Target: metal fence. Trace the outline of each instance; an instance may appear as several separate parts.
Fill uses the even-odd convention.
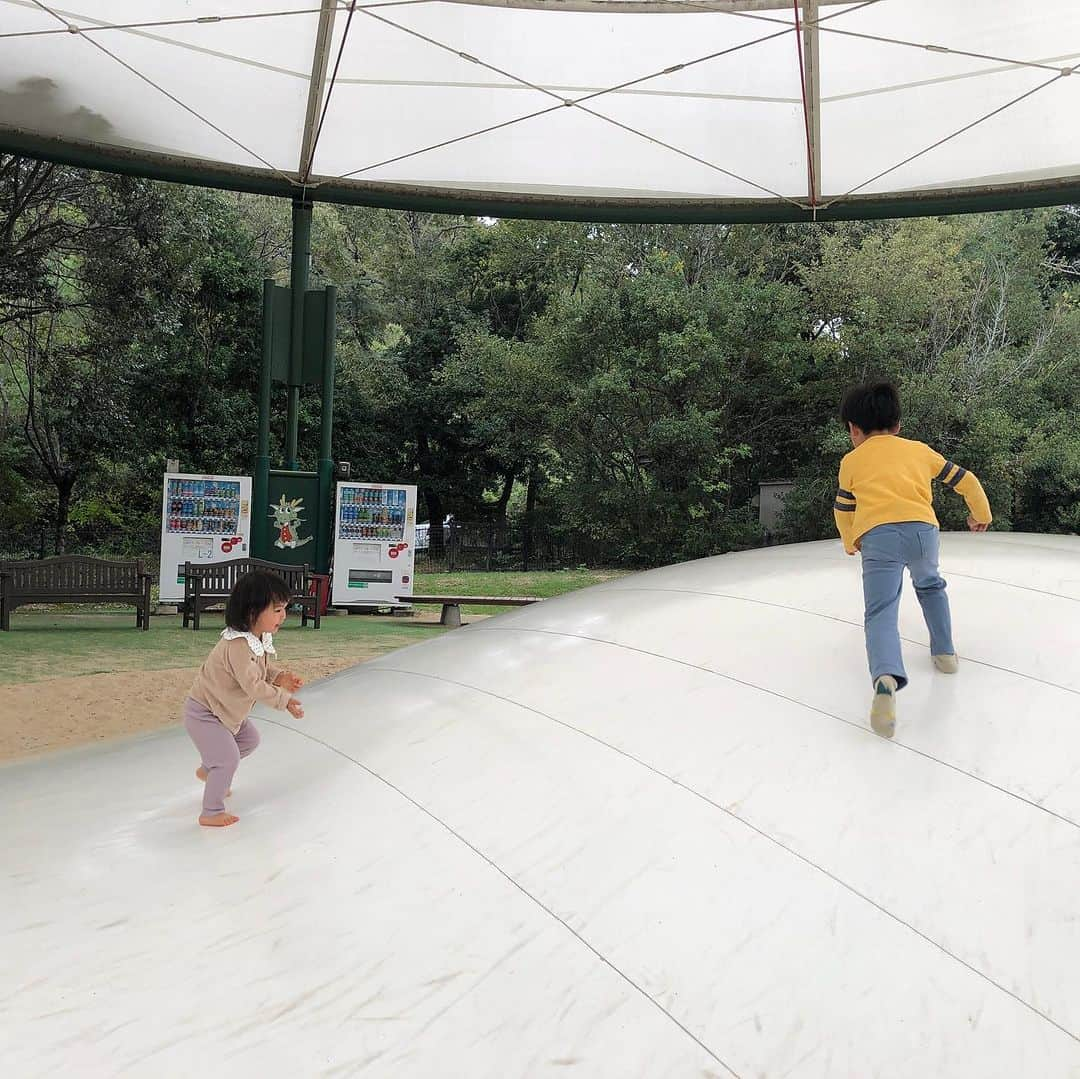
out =
[[[160,522],[114,524],[96,521],[85,523],[73,522],[64,533],[62,553],[124,560],[141,559],[147,571],[157,576],[160,546]],[[58,554],[54,521],[39,520],[17,529],[11,529],[0,537],[0,560],[38,559]]]
[[[435,529],[429,529],[426,546],[417,546],[415,568],[418,573],[553,570],[584,565],[594,567],[607,565],[610,561],[610,553],[603,544],[589,538],[542,526],[528,527],[489,520],[478,522],[451,522],[443,525],[441,545]]]
[[[581,566],[600,567],[613,564],[611,551],[603,543],[548,526],[527,527],[493,521],[455,522],[443,526],[442,544],[429,528],[420,531],[414,570],[421,573],[551,570]],[[115,525],[99,521],[85,524],[71,524],[64,535],[64,553],[119,559],[142,559],[146,570],[157,579],[160,547],[160,522],[136,522]],[[54,522],[41,520],[0,537],[0,560],[43,558],[57,553]]]

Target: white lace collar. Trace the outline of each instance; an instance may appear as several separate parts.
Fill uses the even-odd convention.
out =
[[[236,630],[228,626],[222,633],[221,637],[226,640],[245,639],[254,655],[260,657],[265,653],[276,656],[276,650],[273,645],[272,634],[268,633],[263,634],[261,639],[250,632]]]

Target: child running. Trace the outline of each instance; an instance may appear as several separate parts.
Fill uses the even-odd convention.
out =
[[[271,636],[284,622],[291,593],[284,580],[272,573],[257,570],[239,578],[230,592],[225,611],[226,628],[199,671],[184,704],[184,724],[203,761],[195,774],[205,785],[200,826],[228,827],[240,818],[225,811],[224,800],[231,793],[230,784],[241,759],[251,754],[260,743],[259,733],[248,714],[257,700],[302,719],[304,712],[301,702],[291,695],[304,684],[297,676],[272,664],[267,657],[276,655]]]
[[[898,612],[904,568],[908,567],[930,636],[930,651],[936,669],[947,674],[957,673],[958,661],[952,639],[950,610],[945,581],[938,572],[939,526],[932,504],[931,481],[936,480],[965,499],[969,510],[968,527],[972,532],[984,532],[992,520],[989,502],[977,478],[925,444],[897,437],[900,425],[900,399],[894,384],[879,380],[850,387],[843,399],[840,412],[854,447],[841,461],[834,517],[847,554],[861,551],[865,611],[864,622],[867,654],[874,693],[870,719],[873,730],[883,737],[892,737],[896,727],[895,693],[907,684],[898,628]]]

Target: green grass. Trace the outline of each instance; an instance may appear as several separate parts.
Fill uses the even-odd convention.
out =
[[[196,667],[202,663],[224,624],[221,612],[205,612],[200,633],[183,629],[179,616],[154,617],[146,634],[134,629],[134,615],[106,612],[79,612],[77,608],[69,611],[17,611],[12,620],[13,632],[0,634],[0,684],[32,682],[54,677],[124,671]],[[444,632],[440,626],[415,626],[406,620],[362,617],[327,617],[319,630],[300,627],[299,619],[291,616],[275,639],[284,661],[331,657],[365,659]]]
[[[185,631],[178,616],[153,617],[148,633],[134,629],[135,610],[103,610],[74,606],[44,610],[17,610],[12,617],[12,632],[0,633],[0,684],[35,682],[54,677],[137,670],[158,670],[199,666],[224,624],[220,612],[205,612],[201,632]],[[439,625],[419,625],[407,617],[334,616],[323,618],[321,630],[301,629],[298,617],[290,617],[277,638],[282,658],[288,661],[329,657],[365,659],[447,632]],[[562,572],[426,574],[417,575],[415,591],[431,594],[524,595],[553,596],[607,580],[616,573],[583,570]],[[506,608],[466,607],[465,612],[490,615]],[[439,608],[419,608],[437,612]]]
[[[533,596],[548,598],[593,585],[612,578],[625,575],[625,571],[580,569],[553,572],[549,571],[523,572],[476,572],[425,574],[417,574],[413,590],[418,594],[442,595]],[[464,605],[463,614],[492,614],[511,609],[504,607]]]

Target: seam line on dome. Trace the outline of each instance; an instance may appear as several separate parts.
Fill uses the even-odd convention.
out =
[[[629,752],[574,725],[535,708],[477,687],[441,676],[389,667],[380,667],[372,669],[426,678],[478,692],[488,695],[546,719],[606,748],[680,788],[693,797],[716,809],[818,872],[851,894],[861,899],[893,921],[905,928],[1057,1029],[1075,1042],[1080,1042],[1080,1037],[1018,994],[943,945],[921,930],[837,875],[743,817],[678,779]],[[441,819],[440,823],[514,884],[528,895],[526,890]],[[351,760],[378,778],[383,778],[365,765],[327,743],[320,743]],[[272,721],[285,729],[294,731],[317,742],[322,742],[299,729],[272,719]],[[435,819],[440,819],[399,790],[402,795]],[[594,954],[601,955],[593,947]]]
[[[290,731],[319,745],[344,758],[393,791],[442,828],[475,854],[523,895],[562,926],[597,958],[672,1022],[735,1079],[741,1079],[740,1075],[677,1018],[642,987],[618,967],[566,921],[452,826],[391,781],[355,757],[308,732],[267,716],[260,715],[260,722],[268,722],[284,730]]]
[[[730,681],[748,688],[777,698],[846,725],[864,735],[879,737],[861,722],[849,719],[808,702],[728,673],[630,645],[620,644],[594,637],[551,630],[520,627],[501,627],[496,630],[477,625],[472,632],[513,632],[545,634],[557,637],[587,641],[648,656]],[[1080,829],[1080,823],[1036,801],[949,761],[942,759],[894,737],[889,744],[930,761],[1009,797],[1074,828]],[[379,666],[374,670],[389,670],[394,668]]]
[[[810,609],[752,597],[719,592],[655,587],[630,586],[623,588],[616,588],[611,591],[626,591],[667,592],[700,596],[712,596],[787,610],[842,623],[860,629],[864,623],[850,619]],[[1071,602],[1080,602],[1078,598],[1005,581],[978,576],[950,570],[948,576],[996,584]],[[1050,681],[1029,673],[967,657],[971,662],[994,668],[1071,693],[1080,695],[1080,691],[1064,684]],[[902,636],[902,641],[921,647],[926,643]]]
[[[1010,581],[950,570],[948,575],[970,580],[982,581],[1073,602],[1080,602],[1080,597],[1068,595]],[[1063,556],[1073,554],[1062,547],[1056,547],[1044,544],[1029,544],[997,539],[994,546],[1008,546],[1024,550],[1032,549],[1049,551]],[[813,562],[820,567],[836,566],[836,559],[816,558],[799,559],[803,562]],[[725,593],[704,592],[685,589],[658,589],[662,591],[674,591],[697,595],[729,595]],[[801,608],[780,604],[771,604],[785,609],[797,610],[826,617],[831,617],[807,608]],[[999,668],[1038,681],[1044,681],[1030,675],[1007,668]],[[835,619],[853,625],[862,625],[851,620],[836,617]],[[1065,689],[1070,689],[1057,683],[1047,682],[1046,684]],[[748,599],[753,597],[743,597],[729,596],[729,598],[739,598]],[[1008,535],[1008,533],[994,533],[994,535]],[[770,603],[771,601],[758,600],[762,603]],[[909,641],[915,645],[921,642]],[[807,541],[812,543],[825,541]]]

